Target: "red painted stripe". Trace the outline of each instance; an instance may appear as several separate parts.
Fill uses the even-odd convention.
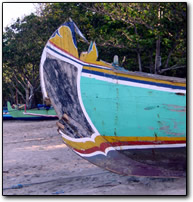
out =
[[[53,42],[49,41],[49,43],[50,43],[55,47],[59,49],[69,55],[75,59],[78,59],[76,60],[82,61],[80,60],[79,60],[80,59],[76,57],[65,50],[59,47],[55,44]]]
[[[102,67],[109,68],[106,70],[113,70],[109,67],[105,66],[92,63],[90,63],[83,61],[71,54],[65,50],[59,47],[52,42],[50,40],[49,43],[50,43],[55,47],[59,49],[72,57],[77,60],[81,62],[82,63],[86,63],[89,67],[89,65],[93,65],[97,67],[95,68],[99,67],[98,68]],[[85,65],[83,64],[82,64],[83,66]]]
[[[137,145],[135,146],[141,145],[139,146],[144,145],[154,145],[171,144],[183,144],[187,142],[185,141],[168,141],[152,142],[139,142],[135,141],[137,142],[115,142],[111,143],[107,142],[103,143],[98,147],[93,147],[85,150],[73,149],[76,151],[83,154],[89,154],[97,151],[101,151],[104,152],[106,148],[111,147],[122,146],[126,146],[133,145],[131,146]]]

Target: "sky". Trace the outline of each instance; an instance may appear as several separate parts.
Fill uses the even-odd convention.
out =
[[[13,22],[19,17],[21,18],[22,17],[25,15],[29,15],[31,12],[35,12],[35,3],[10,3],[6,2],[8,3],[3,3],[3,28],[4,28],[8,25],[9,25]],[[190,1],[186,1],[182,0],[182,2],[188,2],[190,5]],[[131,0],[130,2],[132,2]]]
[[[35,11],[35,7],[34,3],[3,3],[3,28],[4,28],[14,22],[18,17],[21,18],[25,16],[23,15],[28,15]]]

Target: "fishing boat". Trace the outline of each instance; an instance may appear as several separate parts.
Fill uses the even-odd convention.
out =
[[[7,107],[3,107],[3,120],[12,120],[13,118],[9,113]]]
[[[24,120],[43,120],[58,119],[58,117],[53,107],[44,107],[42,104],[40,107],[40,105],[36,108],[32,109],[28,109],[27,110],[26,105],[16,106],[15,104],[14,109],[11,105],[10,102],[7,102],[7,107],[9,115],[13,118],[11,119]]]
[[[118,63],[108,63],[104,61],[98,60],[98,53],[95,41],[91,42],[87,52],[82,52],[79,57],[76,39],[77,35],[87,42],[86,39],[74,22],[70,19],[59,27],[51,36],[44,48],[41,59],[40,66],[40,71],[41,87],[44,99],[50,99],[51,102],[59,118],[58,124],[58,131],[66,145],[67,145],[76,153],[93,164],[113,172],[123,175],[162,177],[182,177],[186,176],[186,79],[162,76],[138,72],[122,71],[124,68],[116,68]]]

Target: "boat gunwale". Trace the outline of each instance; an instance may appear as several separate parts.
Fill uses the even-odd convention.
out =
[[[122,71],[118,70],[111,64],[107,62],[105,62],[112,66],[112,68],[106,66],[100,65],[93,63],[86,62],[72,55],[67,51],[59,47],[55,44],[53,42],[49,41],[50,44],[53,45],[53,46],[76,60],[81,61],[79,62],[86,63],[84,64],[80,64],[84,67],[87,63],[86,67],[87,65],[88,69],[91,65],[95,65],[97,66],[93,68],[97,68],[102,69],[102,67],[106,68],[104,69],[110,72],[108,73],[113,72],[114,74],[118,74],[127,75],[136,76],[142,78],[147,78],[163,81],[175,83],[179,83],[186,84],[186,78],[174,77],[161,75],[148,73],[145,72],[131,71],[124,69],[127,71]],[[48,46],[47,48],[49,48]]]
[[[172,85],[186,88],[186,79],[175,77],[171,77],[159,75],[156,75],[147,73],[139,72],[135,72],[127,71],[127,72],[114,69],[103,69],[99,67],[98,68],[96,67],[83,66],[83,69],[86,70],[97,72],[102,72],[100,73],[108,74],[113,76],[120,77],[137,80],[140,81],[144,81],[157,83],[164,84]],[[97,69],[101,69],[102,70],[97,70]]]
[[[172,82],[183,83],[183,84],[185,83],[186,85],[186,78],[175,77],[160,75],[154,74],[143,72],[133,71],[135,72],[129,71],[127,69],[127,72],[123,71],[125,72],[119,70],[113,69],[113,72],[121,74],[131,75],[135,76],[150,78],[158,80],[160,80]]]

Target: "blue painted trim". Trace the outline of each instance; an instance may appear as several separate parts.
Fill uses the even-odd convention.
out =
[[[93,42],[91,40],[91,43],[88,49],[88,53],[90,53],[90,51],[91,51],[93,46]]]
[[[106,77],[114,79],[122,80],[127,81],[139,83],[151,85],[154,85],[162,87],[170,88],[175,89],[179,89],[186,90],[186,88],[181,86],[175,86],[167,84],[153,82],[141,80],[139,80],[123,77],[110,74],[105,73],[92,70],[82,69],[82,72],[93,74],[100,76]]]
[[[69,27],[72,33],[72,36],[74,44],[76,47],[77,48],[76,34],[75,32],[74,23],[72,22],[67,22],[63,24],[62,25],[62,26],[66,26]]]
[[[105,73],[92,70],[90,70],[82,69],[82,72],[88,73],[101,76],[110,78],[115,79],[127,81],[139,83],[143,84],[152,85],[156,86],[169,88],[176,89],[186,90],[186,87],[170,85],[171,84],[166,84],[153,82],[141,80],[139,80],[123,77],[110,74]],[[71,60],[74,62],[75,62],[83,66],[99,68],[100,69],[104,69],[106,68],[101,68],[97,66],[91,65],[87,65],[80,62],[60,53],[49,46],[46,47],[51,50],[61,56]]]
[[[51,38],[53,38],[57,35],[60,37],[62,37],[59,33],[58,29],[52,34]]]
[[[66,26],[66,27],[70,28],[71,32],[72,32],[72,36],[75,47],[77,48],[76,33],[75,35],[74,23],[72,22],[67,22],[63,24],[62,25],[62,26]],[[59,30],[61,27],[61,26],[52,34],[51,38],[54,38],[57,34],[59,37],[63,37],[59,34]]]
[[[81,65],[84,66],[98,68],[106,70],[110,70],[105,68],[104,68],[89,64],[89,65],[86,64],[73,59],[72,58],[67,56],[60,53],[54,49],[47,45],[47,48],[51,50],[61,56],[71,60],[71,61],[76,62],[76,63]]]

